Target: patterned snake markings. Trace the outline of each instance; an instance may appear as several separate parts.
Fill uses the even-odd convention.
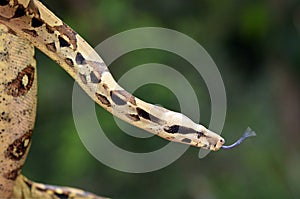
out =
[[[36,95],[37,91],[36,78],[36,72],[33,46],[25,39],[16,36],[12,30],[1,24],[0,25],[0,68],[1,70],[0,77],[0,148],[1,152],[0,157],[0,197],[3,198],[82,198],[98,199],[102,197],[77,189],[65,187],[61,187],[46,185],[35,183],[30,181],[20,174],[23,165],[26,158],[31,139],[32,131],[34,123],[36,110]]]
[[[21,175],[20,174],[16,180],[16,184],[14,188],[14,196],[12,197],[19,198],[29,198],[56,199],[87,199],[104,199],[104,198],[85,191],[73,188],[67,187],[61,187],[32,182],[25,177]],[[20,191],[20,188],[22,188],[22,191]]]
[[[2,2],[2,14],[0,17],[0,22],[12,29],[19,37],[26,38],[33,44],[63,67],[97,103],[120,118],[134,125],[171,141],[184,143],[199,147],[203,147],[212,150],[217,150],[224,144],[224,139],[218,135],[210,131],[203,126],[195,123],[185,116],[181,114],[161,108],[145,102],[135,97],[120,87],[115,81],[103,61],[99,56],[78,34],[65,24],[38,1],[34,0],[27,0],[20,1],[12,0]],[[179,126],[178,131],[170,133],[167,129],[175,125]],[[186,129],[190,129],[190,132],[185,132]]]
[[[6,198],[13,197],[30,198],[34,197],[53,198],[101,198],[94,195],[75,189],[58,187],[31,182],[21,175],[19,175],[27,154],[35,118],[36,106],[36,72],[33,46],[38,48],[61,66],[82,88],[92,99],[105,109],[120,118],[129,123],[168,140],[216,151],[223,147],[224,139],[201,125],[193,122],[184,115],[145,102],[133,96],[118,85],[101,58],[78,34],[57,17],[40,2],[36,0],[0,0],[0,67],[1,71],[0,78],[0,110],[1,114],[0,125],[0,196]]]
[[[37,92],[35,62],[33,57],[34,51],[33,46],[26,40],[12,35],[13,31],[0,24],[0,79],[0,153],[0,196],[5,198],[11,194],[15,181],[19,174],[26,158],[30,141],[36,113],[36,90]]]

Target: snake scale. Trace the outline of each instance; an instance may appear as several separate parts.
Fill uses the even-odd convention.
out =
[[[34,46],[58,63],[81,87],[93,100],[105,109],[121,119],[131,124],[170,141],[177,142],[216,151],[222,147],[225,142],[222,137],[199,124],[195,123],[183,114],[171,111],[161,107],[147,103],[133,96],[118,85],[101,58],[88,43],[66,24],[57,17],[40,2],[36,0],[0,0],[0,66],[1,72],[0,79],[0,140],[1,144],[0,149],[0,196],[4,198],[16,197],[27,198],[37,197],[46,198],[102,198],[77,189],[50,186],[32,182],[20,174],[23,165],[27,155],[30,144],[35,119],[37,83],[36,70],[34,55]]]

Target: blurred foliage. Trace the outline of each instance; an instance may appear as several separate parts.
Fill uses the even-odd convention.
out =
[[[59,66],[39,52],[37,54],[39,79],[38,112],[32,147],[23,173],[33,180],[54,184],[80,187],[95,193],[116,198],[191,198],[195,199],[234,198],[300,198],[300,192],[300,140],[300,91],[299,87],[300,65],[300,2],[295,0],[245,1],[230,0],[226,1],[208,0],[202,1],[164,0],[141,1],[135,0],[86,0],[68,0],[56,1],[42,0],[46,5],[94,46],[109,37],[122,31],[139,27],[156,26],[177,30],[193,38],[207,50],[218,66],[226,88],[228,105],[225,125],[222,135],[229,143],[235,140],[249,125],[259,136],[252,138],[236,149],[211,153],[203,159],[198,159],[198,149],[192,147],[179,159],[167,167],[158,171],[142,174],[134,174],[119,172],[104,165],[92,157],[85,148],[78,137],[72,116],[72,92],[73,80]],[[173,67],[185,75],[193,87],[200,102],[201,122],[205,125],[209,124],[210,114],[210,103],[208,91],[200,76],[196,76],[191,67],[182,59],[173,54],[156,50],[139,50],[123,56],[108,67],[117,79],[132,67],[142,64],[152,62],[162,63]],[[110,139],[123,148],[138,151],[150,151],[168,143],[160,138],[138,139],[127,136],[117,128],[110,115],[100,108],[96,108],[102,123],[111,129]],[[168,89],[157,85],[149,85],[140,88],[135,94],[142,99],[174,109],[179,109],[176,97],[170,93]]]

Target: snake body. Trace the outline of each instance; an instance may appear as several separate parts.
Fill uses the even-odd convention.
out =
[[[8,28],[0,24],[0,71],[0,109],[1,113],[0,126],[0,152],[0,198],[9,196],[13,188],[15,181],[19,174],[26,158],[34,123],[36,111],[36,100],[37,87],[35,61],[33,57],[34,49],[28,40],[10,34]]]
[[[0,24],[0,67],[1,71],[0,76],[0,108],[1,112],[0,123],[0,184],[0,198],[49,198],[53,199],[66,198],[71,198],[98,199],[103,198],[76,188],[61,187],[46,185],[39,183],[32,182],[20,174],[21,170],[26,158],[30,144],[35,118],[37,97],[36,99],[37,90],[36,63],[34,57],[34,47],[29,41],[21,37],[15,36],[8,27]]]
[[[102,59],[77,33],[64,23],[43,5],[39,1],[33,0],[6,1],[7,5],[2,6],[5,12],[1,12],[0,21],[11,29],[20,37],[28,39],[31,43],[58,63],[67,72],[72,76],[92,99],[105,109],[121,119],[129,123],[161,137],[174,142],[178,142],[217,151],[224,144],[224,139],[217,134],[212,132],[203,126],[195,123],[183,114],[171,111],[161,107],[147,103],[133,96],[117,84]]]
[[[20,184],[32,185],[18,175],[24,163],[28,150],[35,117],[36,97],[36,74],[35,61],[33,57],[33,45],[59,64],[81,87],[93,100],[105,109],[121,119],[131,124],[170,141],[182,143],[215,151],[220,149],[225,142],[221,136],[194,122],[184,115],[143,101],[133,96],[118,85],[101,58],[88,43],[40,2],[36,0],[0,0],[0,32],[2,36],[0,42],[1,65],[0,106],[1,110],[0,131],[1,152],[0,159],[0,196],[7,197],[11,196],[16,180],[20,179]]]

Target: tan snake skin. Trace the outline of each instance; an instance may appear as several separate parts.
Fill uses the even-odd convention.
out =
[[[0,0],[0,23],[1,27],[0,38],[1,71],[0,106],[1,110],[0,131],[1,152],[0,159],[0,196],[7,198],[13,196],[24,197],[16,194],[26,193],[34,187],[35,193],[42,192],[51,197],[64,191],[66,197],[72,198],[71,194],[77,192],[67,191],[62,189],[31,182],[19,174],[27,154],[35,118],[36,104],[36,73],[33,45],[38,48],[61,66],[65,71],[69,73],[88,95],[102,107],[116,116],[129,123],[170,141],[201,147],[215,151],[220,149],[225,142],[223,138],[199,124],[195,123],[183,114],[171,111],[145,102],[133,96],[117,84],[100,56],[73,30],[59,19],[40,2],[36,0]],[[11,191],[16,182],[15,192]],[[26,197],[34,197],[27,193]],[[97,196],[86,194],[88,196],[95,197]]]

